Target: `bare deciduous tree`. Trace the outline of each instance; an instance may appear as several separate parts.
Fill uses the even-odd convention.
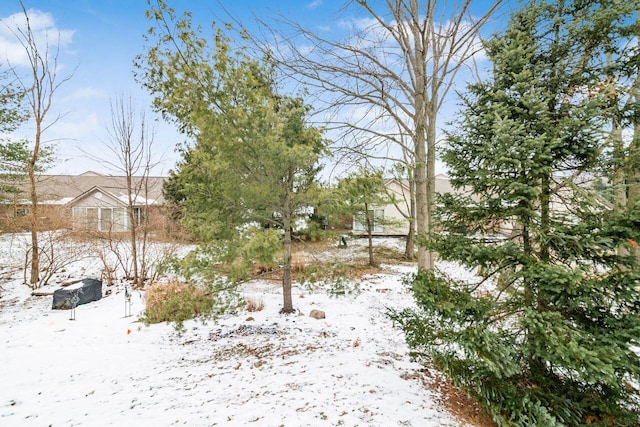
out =
[[[29,14],[22,1],[19,2],[26,22],[24,28],[9,28],[23,48],[27,58],[29,71],[28,76],[22,76],[17,66],[10,66],[18,85],[24,93],[31,119],[34,125],[34,137],[31,154],[27,164],[27,173],[29,182],[31,249],[31,256],[29,282],[31,286],[36,286],[39,282],[40,262],[40,256],[38,244],[38,233],[41,228],[38,210],[37,175],[46,148],[43,139],[44,132],[48,129],[58,120],[59,116],[51,121],[46,122],[47,116],[51,109],[55,92],[72,77],[73,72],[66,76],[58,75],[59,68],[58,59],[60,44],[60,33],[55,45],[50,45],[48,36],[43,45],[37,40],[36,35],[32,26]]]
[[[111,102],[111,125],[108,130],[109,140],[105,145],[114,160],[103,160],[114,170],[126,177],[127,203],[127,211],[129,226],[129,236],[131,247],[131,256],[132,278],[136,287],[143,287],[147,269],[146,256],[149,228],[149,178],[151,171],[157,164],[153,159],[152,152],[154,139],[152,130],[148,127],[144,113],[137,114],[131,98],[127,100],[122,96]]]
[[[382,1],[352,0],[347,2],[344,11],[352,7],[359,13],[365,12],[366,19],[359,19],[353,26],[349,39],[337,40],[307,29],[285,17],[281,17],[278,27],[262,21],[268,37],[256,41],[258,47],[272,58],[284,73],[309,88],[324,106],[329,127],[339,132],[337,149],[343,159],[358,157],[404,163],[414,191],[416,232],[423,236],[431,231],[435,189],[435,169],[438,114],[460,70],[471,63],[479,48],[479,32],[504,0],[486,2],[431,0],[388,0]],[[433,255],[420,246],[418,253],[418,265],[423,268],[433,268]],[[291,30],[287,35],[281,28]]]

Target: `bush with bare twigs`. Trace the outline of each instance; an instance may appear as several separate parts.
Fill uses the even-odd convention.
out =
[[[90,257],[91,251],[89,245],[85,242],[72,240],[65,231],[59,231],[53,230],[39,233],[39,274],[37,283],[29,283],[27,275],[29,271],[29,262],[32,252],[32,248],[28,247],[25,253],[24,270],[24,283],[28,284],[30,288],[34,290],[42,287],[55,281],[61,281],[68,279],[68,275],[64,275],[67,268],[74,263]]]

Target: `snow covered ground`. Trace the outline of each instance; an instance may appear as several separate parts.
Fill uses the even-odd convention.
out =
[[[411,306],[412,298],[401,279],[415,267],[401,264],[384,266],[382,273],[365,277],[354,293],[336,297],[319,288],[294,287],[294,303],[299,315],[280,316],[282,300],[279,284],[258,280],[242,288],[247,297],[264,302],[263,311],[225,316],[215,323],[187,322],[185,331],[179,335],[171,324],[145,326],[136,320],[144,309],[144,294],[133,292],[131,317],[125,317],[124,284],[111,286],[111,293],[101,300],[77,307],[75,320],[70,320],[70,310],[51,310],[52,297],[33,297],[23,281],[20,265],[25,257],[14,237],[0,236],[0,289],[0,426],[252,426],[463,426],[441,406],[439,393],[425,386],[423,367],[410,361],[402,333],[385,315],[387,308]],[[99,275],[100,262],[88,257],[67,268],[66,274],[77,279]],[[366,256],[360,242],[351,242],[343,256]],[[308,316],[312,309],[326,311],[326,319],[317,320]],[[398,240],[386,239],[375,243],[399,246]]]

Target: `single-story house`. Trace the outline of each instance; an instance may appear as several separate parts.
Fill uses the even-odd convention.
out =
[[[409,223],[407,219],[410,207],[410,193],[408,181],[391,178],[385,180],[385,186],[389,194],[395,199],[396,203],[389,204],[385,206],[374,206],[371,210],[373,214],[374,222],[373,234],[380,236],[404,236],[408,235],[409,229]],[[454,191],[447,176],[443,174],[437,174],[435,178],[435,184],[436,192],[441,194],[453,192]],[[362,235],[366,233],[366,227],[359,219],[357,215],[353,217],[352,231],[354,235]]]
[[[396,202],[385,206],[373,207],[372,211],[374,220],[374,227],[373,234],[379,236],[407,236],[409,231],[409,223],[407,219],[410,205],[409,200],[410,194],[408,182],[395,179],[386,179],[385,184],[388,193],[393,196]],[[551,211],[554,216],[572,216],[571,204],[574,197],[574,191],[573,186],[588,188],[592,185],[593,177],[583,177],[579,179],[575,178],[570,186],[564,179],[560,178],[555,186],[551,199]],[[455,192],[448,177],[442,173],[435,176],[435,185],[436,193],[443,194]],[[514,231],[515,223],[508,221],[497,223],[487,232],[509,235]],[[357,215],[353,217],[352,231],[354,235],[366,235],[366,227]],[[478,196],[472,195],[473,200]],[[607,203],[602,201],[603,207]]]
[[[106,175],[90,171],[79,175],[39,175],[37,184],[39,212],[43,227],[52,229],[59,228],[68,228],[79,231],[122,232],[130,230],[129,201],[129,193],[127,189],[127,178],[123,176]],[[144,215],[156,215],[165,203],[162,193],[162,188],[165,177],[133,177],[132,184],[133,190],[131,196],[135,218],[140,221]],[[4,216],[5,228],[19,228],[30,209],[27,184],[22,184],[23,192],[16,195],[12,202],[5,202]]]

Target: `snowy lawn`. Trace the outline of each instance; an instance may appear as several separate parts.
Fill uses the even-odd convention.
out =
[[[51,310],[52,296],[34,297],[23,281],[19,266],[24,254],[14,239],[0,235],[0,255],[3,260],[0,297],[0,426],[216,426],[465,426],[442,407],[442,395],[426,381],[434,376],[410,360],[402,332],[386,316],[386,308],[412,306],[412,297],[402,283],[402,276],[415,268],[407,264],[385,265],[380,273],[365,276],[354,293],[335,297],[322,288],[294,287],[294,303],[299,315],[279,315],[282,298],[279,284],[257,280],[242,287],[247,297],[264,303],[263,311],[224,316],[215,323],[187,322],[181,335],[170,324],[144,325],[136,320],[144,309],[144,294],[134,291],[132,298],[133,317],[125,317],[124,284],[110,286],[111,293],[101,300],[77,307],[75,320],[70,320],[70,310]],[[99,277],[100,261],[88,258],[69,267],[66,272],[71,278]],[[340,256],[365,257],[364,242],[352,241]],[[326,312],[326,319],[317,320],[308,316],[312,308]],[[382,239],[375,243],[398,247],[399,240]]]

